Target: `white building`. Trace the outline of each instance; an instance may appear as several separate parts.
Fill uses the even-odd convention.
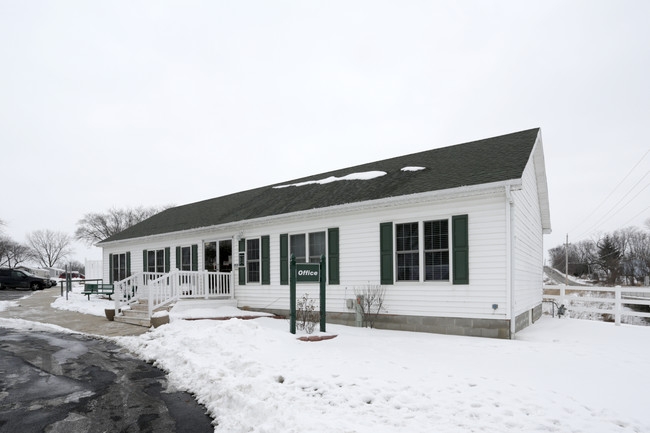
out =
[[[181,298],[231,298],[240,306],[287,315],[289,307],[289,256],[294,254],[298,262],[312,262],[325,255],[327,271],[327,322],[354,323],[354,314],[346,300],[354,298],[355,289],[369,284],[385,286],[385,311],[375,326],[386,328],[508,338],[541,316],[543,259],[543,234],[551,230],[543,147],[540,129],[534,129],[361,165],[168,209],[98,244],[103,250],[104,280],[114,282],[123,302],[151,295],[151,308]],[[305,292],[318,299],[318,284],[298,286],[298,296]],[[167,275],[175,269],[182,271],[177,277]]]

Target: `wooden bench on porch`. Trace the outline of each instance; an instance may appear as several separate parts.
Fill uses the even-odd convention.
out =
[[[110,301],[112,295],[114,294],[114,284],[94,283],[86,283],[84,289],[85,290],[81,293],[88,296],[88,300],[90,300],[90,295],[95,294],[108,295]]]

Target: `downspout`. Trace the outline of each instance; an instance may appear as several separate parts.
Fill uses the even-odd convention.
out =
[[[506,205],[506,283],[508,307],[508,312],[510,319],[510,339],[514,339],[516,326],[515,319],[514,292],[514,256],[513,252],[514,244],[514,201],[511,192],[511,185],[505,185]]]

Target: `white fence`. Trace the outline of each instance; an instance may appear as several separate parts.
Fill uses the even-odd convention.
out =
[[[595,287],[552,285],[544,285],[544,300],[554,300],[558,305],[564,305],[567,311],[571,313],[593,313],[613,316],[616,325],[620,325],[622,317],[626,316],[650,319],[650,313],[634,311],[626,307],[638,305],[650,307],[650,289],[644,288],[616,287]],[[550,291],[559,291],[559,294],[549,294]]]
[[[86,279],[95,279],[99,280],[103,279],[103,260],[85,260],[85,272],[84,274]]]

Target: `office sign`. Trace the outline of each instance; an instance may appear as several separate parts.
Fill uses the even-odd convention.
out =
[[[318,283],[320,280],[320,264],[316,263],[302,263],[300,264],[296,264],[296,282],[303,283],[307,283],[309,282],[314,283]]]

